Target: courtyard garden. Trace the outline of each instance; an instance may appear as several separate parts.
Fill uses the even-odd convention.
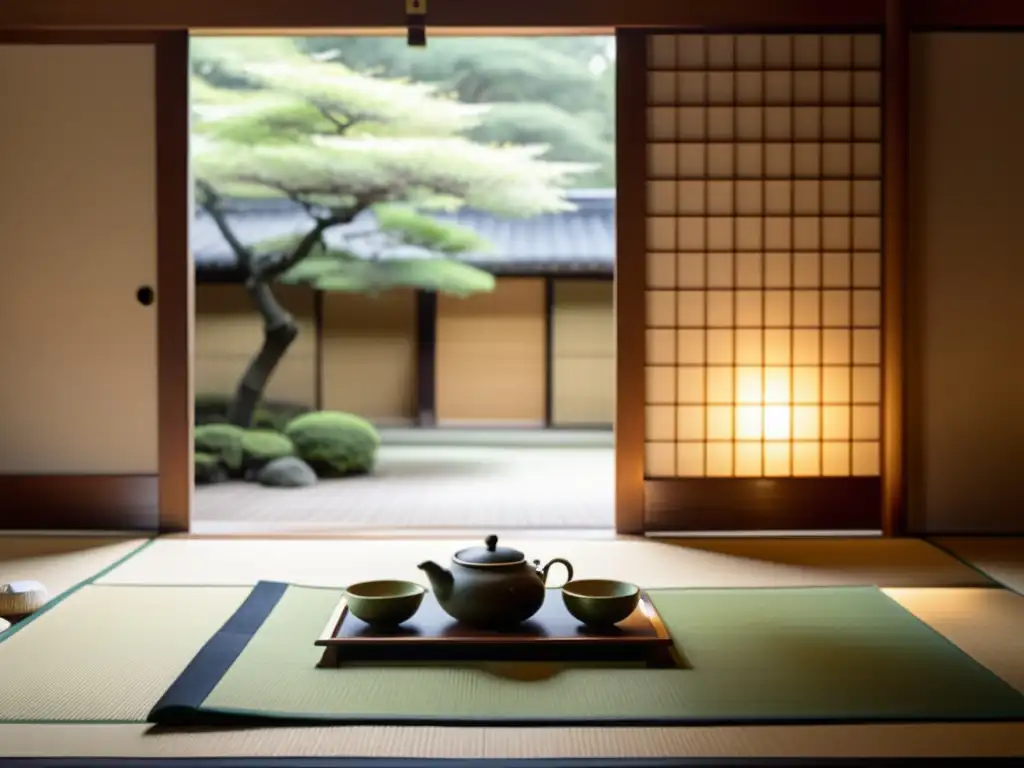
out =
[[[371,518],[375,524],[458,524],[483,505],[507,524],[590,525],[595,514],[560,513],[572,492],[602,520],[612,492],[587,496],[610,483],[610,433],[570,439],[567,433],[517,445],[479,434],[447,445],[414,444],[357,405],[324,407],[324,395],[372,401],[357,391],[390,386],[363,376],[357,366],[319,371],[315,397],[288,367],[324,326],[309,323],[288,301],[301,290],[334,307],[392,294],[430,294],[434,302],[496,293],[495,242],[456,219],[462,210],[494,219],[500,232],[511,220],[549,221],[596,197],[575,192],[614,187],[613,51],[607,38],[453,40],[411,51],[402,40],[339,38],[207,38],[194,39],[192,48],[193,168],[202,241],[193,242],[193,254],[210,254],[208,271],[218,283],[244,287],[245,310],[258,325],[258,335],[231,318],[215,328],[231,362],[209,356],[216,387],[197,395],[194,461],[199,519],[248,519],[280,516],[317,522]],[[410,427],[431,431],[435,418],[423,419],[422,402]],[[549,261],[565,240],[535,247]],[[304,391],[276,402],[275,386]],[[580,249],[593,260],[601,248],[585,242]],[[367,322],[365,339],[379,338]],[[604,220],[588,214],[599,230]]]

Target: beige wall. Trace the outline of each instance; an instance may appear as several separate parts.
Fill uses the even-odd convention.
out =
[[[393,290],[375,297],[356,294],[328,293],[323,296],[322,387],[323,407],[356,413],[379,424],[410,424],[416,417],[417,356],[416,341],[416,293],[411,290]]]
[[[543,280],[538,278],[506,278],[498,280],[495,291],[466,298],[440,296],[438,302],[436,363],[436,416],[439,424],[479,424],[540,425],[545,421],[546,312]]]
[[[0,474],[149,474],[157,472],[157,347],[155,306],[143,307],[136,300],[137,287],[156,284],[156,244],[154,50],[146,45],[0,45],[0,297]]]
[[[914,35],[912,50],[911,254],[908,297],[910,393],[909,457],[911,524],[916,531],[1024,531],[1024,301],[1024,91],[1024,34],[934,33]]]
[[[196,285],[195,364],[195,392],[199,395],[232,393],[252,356],[258,351],[262,342],[262,321],[242,285]],[[270,381],[266,395],[268,399],[310,406],[316,406],[316,330],[314,316],[314,292],[308,288],[278,285],[274,291],[281,304],[294,315],[299,327],[299,335],[287,352]]]
[[[554,281],[554,304],[552,311],[552,423],[560,426],[612,424],[614,420],[615,400],[615,346],[613,280],[583,280],[561,279]]]

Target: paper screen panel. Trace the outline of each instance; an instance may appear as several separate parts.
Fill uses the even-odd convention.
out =
[[[651,35],[648,49],[646,467],[647,477],[874,476],[879,475],[881,407],[881,41],[878,35],[682,35]]]

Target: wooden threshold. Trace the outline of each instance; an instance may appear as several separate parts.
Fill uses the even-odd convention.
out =
[[[29,530],[52,529],[87,531],[156,531],[159,526],[159,479],[157,474],[137,474],[133,475],[0,475],[0,530]]]
[[[664,531],[810,531],[821,529],[832,531],[871,531],[881,529],[881,479],[877,477],[833,477],[781,478],[726,478],[650,479],[645,482],[645,530],[649,532]]]
[[[223,523],[195,521],[191,532],[172,534],[163,538],[226,539],[448,539],[482,539],[488,535],[498,533],[524,539],[585,539],[612,540],[620,538],[612,528],[589,529],[579,528],[544,528],[538,529],[500,528],[388,528],[327,526],[313,523],[308,526],[266,523],[232,522]]]

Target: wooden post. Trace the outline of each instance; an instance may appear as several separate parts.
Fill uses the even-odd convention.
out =
[[[882,477],[883,535],[891,537],[903,534],[906,512],[905,387],[905,326],[904,309],[908,222],[909,46],[909,31],[906,0],[886,0],[884,39],[884,134],[883,139],[884,167],[883,336],[883,386]]]
[[[617,31],[616,128],[617,162],[615,287],[616,354],[615,469],[615,517],[617,533],[642,535],[644,531],[645,371],[646,322],[645,313],[646,265],[646,146],[647,75],[646,35],[642,30]]]

